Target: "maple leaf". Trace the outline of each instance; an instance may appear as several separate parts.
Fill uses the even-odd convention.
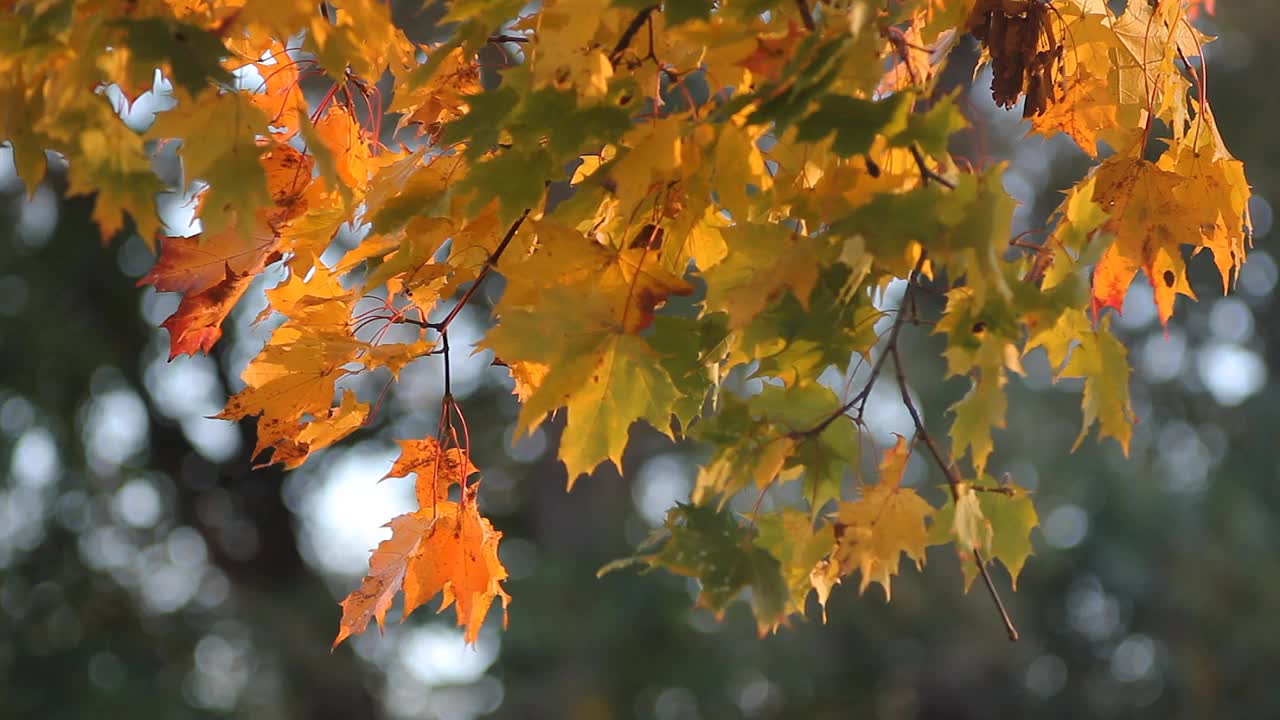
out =
[[[833,522],[836,544],[831,556],[840,573],[848,575],[857,569],[861,574],[860,593],[873,581],[883,586],[887,601],[891,596],[891,578],[898,574],[900,559],[903,552],[921,568],[924,562],[927,539],[926,521],[934,515],[934,509],[911,489],[900,487],[901,477],[910,454],[910,448],[905,438],[899,436],[895,447],[886,452],[880,466],[880,480],[875,486],[863,486],[861,497],[855,501],[841,503]]]
[[[694,291],[690,285],[661,266],[660,256],[646,246],[614,249],[588,239],[582,233],[547,220],[529,222],[534,249],[522,258],[509,256],[498,267],[510,280],[503,299],[503,305],[533,306],[548,287],[593,285],[599,301],[605,304],[600,313],[612,316],[626,333],[637,333],[651,325],[656,309],[674,295],[688,295]]]
[[[234,227],[251,236],[257,210],[272,204],[265,173],[259,160],[264,148],[257,143],[257,135],[266,131],[267,117],[251,100],[247,92],[218,93],[204,103],[197,103],[191,98],[180,98],[177,107],[157,115],[155,123],[147,130],[146,137],[163,140],[179,139],[183,143],[178,152],[183,162],[184,177],[189,181],[200,180],[209,186],[203,191],[201,219],[206,232],[218,233],[234,221]]]
[[[790,291],[802,305],[807,307],[809,297],[818,280],[818,244],[813,239],[799,235],[783,226],[769,223],[739,224],[721,231],[732,249],[725,259],[703,274],[708,286],[706,303],[709,309],[723,311],[729,315],[731,328],[741,327],[763,310],[784,291]]]
[[[712,495],[719,495],[721,506],[739,491],[747,487],[754,487],[763,492],[781,472],[789,456],[795,451],[797,439],[769,421],[768,415],[758,418],[751,405],[730,398],[716,415],[697,425],[696,437],[714,444],[720,450],[700,469],[692,498],[697,503],[707,502]]]
[[[788,613],[804,611],[806,598],[814,589],[813,572],[829,553],[834,541],[833,534],[828,526],[816,531],[810,514],[788,507],[779,514],[761,514],[755,518],[758,531],[755,544],[779,560],[789,593]]]
[[[639,563],[654,568],[662,568],[678,575],[695,578],[699,581],[698,605],[722,616],[729,603],[745,589],[750,588],[752,608],[760,635],[774,630],[785,621],[789,600],[788,584],[775,557],[755,544],[753,530],[740,524],[731,511],[693,505],[678,504],[668,512],[664,526],[645,542],[645,547],[663,543],[655,552],[614,561],[600,569],[598,576]]]
[[[1211,251],[1222,280],[1224,294],[1228,292],[1246,256],[1246,243],[1251,233],[1248,208],[1249,186],[1245,178],[1243,164],[1224,153],[1216,153],[1211,157],[1208,152],[1178,146],[1162,155],[1157,162],[1159,168],[1177,173],[1184,180],[1175,190],[1177,198],[1199,228],[1201,239],[1200,247]]]
[[[370,620],[376,620],[381,630],[396,593],[404,590],[402,620],[437,595],[443,596],[438,613],[454,606],[458,626],[463,628],[466,642],[474,644],[493,601],[500,598],[503,606],[504,626],[510,597],[500,585],[509,576],[496,555],[502,535],[476,509],[473,484],[461,503],[444,500],[437,502],[430,508],[396,517],[388,524],[393,536],[379,545],[371,554],[369,575],[341,603],[343,613],[334,647],[351,635],[364,632]]]
[[[159,239],[160,254],[152,268],[137,284],[154,286],[159,292],[176,292],[199,293],[220,283],[228,273],[239,274],[255,274],[261,270],[276,241],[275,234],[268,232],[247,236],[230,229],[213,235],[197,235],[189,237],[171,237]]]
[[[306,423],[301,423],[295,433],[276,442],[271,459],[272,464],[282,464],[285,469],[293,469],[303,464],[312,452],[330,446],[362,427],[368,419],[369,409],[368,404],[358,402],[355,393],[344,389],[339,405]]]
[[[273,43],[267,53],[271,61],[252,64],[262,78],[261,84],[255,88],[256,92],[249,97],[249,101],[262,110],[267,119],[269,126],[282,128],[282,134],[286,140],[297,133],[302,118],[307,113],[307,104],[301,90],[301,80],[298,67],[282,44]]]
[[[930,529],[929,540],[930,545],[955,543],[957,554],[961,559],[964,586],[966,593],[979,573],[974,550],[981,551],[989,561],[998,560],[1007,568],[1015,591],[1020,573],[1033,551],[1029,536],[1030,531],[1038,525],[1038,516],[1026,490],[1010,483],[999,485],[989,476],[981,476],[975,483],[963,483],[959,488],[960,498],[958,502],[949,498],[947,504],[938,510]]]
[[[579,318],[572,326],[546,327],[543,314],[518,307],[502,313],[500,324],[488,334],[483,344],[509,365],[514,361],[538,363],[549,368],[521,408],[518,425],[520,433],[529,432],[550,412],[563,406],[568,408],[568,421],[561,442],[561,459],[566,463],[571,487],[580,474],[587,473],[607,458],[619,468],[631,423],[642,419],[666,433],[677,392],[668,374],[656,362],[657,356],[642,338],[625,333],[620,321],[610,310],[616,303],[597,294],[585,300],[580,293],[562,286],[546,291],[541,308],[556,308],[566,316]]]
[[[260,156],[260,160],[274,207],[266,213],[268,224],[275,229],[305,212],[311,198],[307,192],[313,187],[312,171],[315,163],[313,156],[305,155],[288,145],[276,143]]]
[[[1128,380],[1131,371],[1127,362],[1127,349],[1109,330],[1110,319],[1105,317],[1099,327],[1093,328],[1082,311],[1070,310],[1061,315],[1052,327],[1046,327],[1028,340],[1027,351],[1040,346],[1045,348],[1056,379],[1067,377],[1084,378],[1085,384],[1082,402],[1084,422],[1074,447],[1079,446],[1095,422],[1099,422],[1101,435],[1115,438],[1127,455],[1135,417],[1130,398]]]
[[[468,108],[467,97],[482,91],[479,65],[459,47],[439,51],[443,58],[434,74],[428,83],[411,88],[407,86],[412,66],[394,65],[394,69],[403,68],[397,79],[406,92],[397,92],[394,103],[388,109],[393,112],[403,112],[399,127],[414,124],[419,126],[419,133],[437,138],[447,123],[465,115]]]
[[[1115,236],[1115,242],[1105,251],[1094,272],[1094,308],[1111,307],[1119,310],[1135,274],[1140,268],[1151,281],[1161,322],[1166,324],[1173,312],[1174,298],[1179,293],[1195,298],[1186,277],[1181,244],[1197,245],[1200,241],[1200,228],[1188,214],[1175,191],[1185,181],[1178,175],[1161,169],[1155,164],[1142,159],[1116,156],[1101,164],[1095,174],[1094,200],[1112,217],[1104,227]]]
[[[755,51],[735,64],[748,70],[761,81],[775,80],[779,77],[790,58],[792,48],[806,35],[804,29],[792,21],[783,32],[761,35],[756,38],[757,45]]]
[[[187,92],[194,95],[208,87],[211,81],[230,85],[234,77],[222,66],[221,61],[229,53],[217,36],[203,28],[170,18],[149,17],[144,18],[127,18],[115,21],[124,31],[124,44],[131,49],[131,62],[137,66],[138,79],[149,85],[157,64],[166,71],[166,75]]]
[[[365,138],[364,130],[346,109],[338,104],[330,107],[315,125],[316,135],[322,144],[335,157],[337,178],[346,188],[363,188],[366,184],[369,172],[369,148]]]
[[[207,353],[221,337],[221,325],[257,275],[265,266],[280,256],[276,251],[277,238],[270,230],[260,229],[258,235],[247,237],[229,228],[208,239],[200,235],[185,238],[164,238],[160,240],[160,256],[148,274],[138,281],[138,285],[151,284],[159,291],[185,293],[176,312],[161,324],[170,332],[170,359],[181,354]]]
[[[466,453],[457,448],[442,449],[435,438],[400,440],[401,453],[392,468],[383,478],[404,477],[411,473],[416,475],[416,491],[419,507],[426,509],[446,500],[450,487],[454,485],[464,486],[467,477],[480,471],[471,463]]]
[[[845,467],[856,465],[860,457],[858,433],[854,422],[840,412],[841,402],[832,390],[815,383],[787,387],[769,386],[745,403],[728,397],[718,413],[701,421],[692,432],[692,437],[712,443],[718,450],[699,472],[693,496],[696,503],[718,493],[722,504],[743,488],[753,486],[764,493],[777,479],[784,482],[803,474],[804,495],[814,517],[832,500],[839,498]]]
[[[221,337],[221,324],[248,288],[255,276],[249,272],[237,274],[227,266],[224,278],[221,282],[196,292],[187,292],[174,313],[161,324],[170,334],[170,360],[182,354],[207,353]]]
[[[288,441],[298,432],[301,418],[327,416],[334,397],[336,381],[351,371],[343,367],[355,360],[360,345],[353,342],[311,334],[292,324],[286,323],[275,330],[261,354],[249,363],[242,375],[246,387],[227,400],[224,409],[215,417],[234,420],[250,416],[260,416],[258,424],[258,441],[253,454],[255,458],[269,447]]]
[[[1047,136],[1063,133],[1071,137],[1081,149],[1093,157],[1097,157],[1097,145],[1100,131],[1116,127],[1119,122],[1117,116],[1118,105],[1105,79],[1097,78],[1084,70],[1066,81],[1063,88],[1063,96],[1043,113],[1029,118],[1031,131]]]

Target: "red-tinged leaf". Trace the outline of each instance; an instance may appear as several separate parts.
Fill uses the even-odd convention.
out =
[[[222,282],[228,273],[241,274],[255,274],[262,269],[277,240],[275,234],[264,228],[252,237],[242,236],[233,229],[228,229],[215,235],[197,235],[189,237],[170,237],[160,239],[160,255],[152,269],[138,281],[137,285],[153,285],[159,292],[176,292],[199,293]]]
[[[219,283],[194,294],[188,293],[184,296],[177,311],[161,324],[170,333],[170,360],[182,354],[194,355],[199,352],[207,353],[222,336],[221,324],[253,281],[254,275],[250,273],[237,274],[227,266],[223,280]]]
[[[777,79],[790,58],[793,47],[806,36],[805,29],[794,23],[790,23],[785,32],[761,35],[757,37],[757,49],[749,55],[733,64],[748,69],[758,82]]]

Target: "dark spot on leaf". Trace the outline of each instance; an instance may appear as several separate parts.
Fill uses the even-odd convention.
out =
[[[985,321],[977,321],[972,327],[972,332],[975,334],[981,333],[985,330],[986,326]]]
[[[174,35],[174,39],[179,42],[186,42],[187,39],[185,35],[182,31],[175,31]]]
[[[881,173],[881,169],[877,163],[869,157],[864,158],[867,171],[870,176],[874,178],[880,177]]]
[[[1167,287],[1173,288],[1176,278],[1173,272],[1169,270],[1165,270],[1163,274],[1163,280]]]

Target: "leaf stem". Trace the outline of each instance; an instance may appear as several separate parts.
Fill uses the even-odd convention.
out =
[[[444,369],[444,395],[446,402],[452,397],[451,388],[450,342],[449,341],[447,328],[440,331],[442,346],[442,353]]]

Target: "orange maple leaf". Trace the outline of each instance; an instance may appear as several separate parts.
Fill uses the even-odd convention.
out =
[[[790,58],[792,48],[808,35],[803,28],[794,22],[789,22],[787,31],[783,33],[762,34],[757,37],[757,49],[745,58],[733,63],[750,71],[756,80],[773,80],[778,79]]]
[[[199,234],[189,237],[160,237],[160,255],[151,270],[136,285],[153,285],[158,292],[176,292],[199,293],[223,282],[228,272],[239,274],[256,274],[262,267],[263,262],[276,243],[275,234],[265,230],[247,238],[231,227],[214,235]]]
[[[255,94],[250,96],[250,101],[264,111],[271,126],[284,128],[285,132],[280,134],[286,139],[297,133],[301,115],[306,113],[306,102],[300,87],[300,78],[297,63],[293,61],[279,42],[274,42],[269,51],[274,59],[273,63],[252,63],[263,79]]]
[[[1186,277],[1181,245],[1201,245],[1201,229],[1179,198],[1179,187],[1186,181],[1180,175],[1160,169],[1156,164],[1139,158],[1117,156],[1105,161],[1096,171],[1096,183],[1093,198],[1112,216],[1104,228],[1115,235],[1115,241],[1105,252],[1094,270],[1092,302],[1095,316],[1105,306],[1121,310],[1129,286],[1138,270],[1142,270],[1151,282],[1161,323],[1166,325],[1173,312],[1174,300],[1178,293],[1196,298]]]
[[[391,470],[382,478],[403,477],[411,473],[416,474],[416,491],[419,507],[424,510],[431,508],[447,499],[449,488],[453,485],[463,486],[467,477],[480,471],[471,463],[468,455],[456,447],[443,451],[435,438],[400,440],[401,453]]]
[[[402,619],[438,594],[442,595],[441,612],[454,605],[459,627],[465,627],[465,641],[474,644],[493,600],[501,597],[505,622],[510,597],[500,585],[509,576],[496,555],[502,534],[477,512],[475,484],[464,493],[463,502],[440,501],[431,508],[399,516],[391,520],[392,537],[381,543],[371,556],[369,573],[358,588],[342,601],[343,613],[334,647],[351,635],[363,632],[371,619],[376,619],[381,630],[385,627],[385,617],[396,594],[403,588],[404,600]]]
[[[221,337],[221,324],[245,292],[256,276],[254,272],[236,273],[227,265],[223,281],[198,293],[185,294],[176,312],[161,324],[170,334],[170,360],[182,354],[207,353]]]
[[[170,359],[179,355],[209,351],[221,336],[220,325],[257,275],[268,263],[279,257],[275,250],[277,238],[271,231],[264,229],[247,238],[230,228],[206,239],[201,236],[164,238],[160,240],[161,254],[151,271],[139,281],[138,285],[152,284],[159,292],[185,292],[177,311],[161,324],[170,331]]]
[[[1049,105],[1045,112],[1028,118],[1033,132],[1049,137],[1059,132],[1069,135],[1081,149],[1092,157],[1097,157],[1097,143],[1100,131],[1118,126],[1117,116],[1118,104],[1108,87],[1106,80],[1093,77],[1086,70],[1066,81],[1061,99]]]
[[[339,180],[350,188],[362,188],[366,186],[369,172],[370,153],[363,128],[343,106],[337,105],[330,107],[315,126],[319,138],[333,155],[336,161],[336,170]]]
[[[298,423],[291,433],[283,432],[274,442],[271,464],[281,463],[287,469],[293,469],[303,464],[312,452],[335,443],[361,427],[368,417],[369,405],[357,402],[355,394],[350,390],[344,390],[340,405],[332,408],[325,414],[307,423]]]
[[[306,212],[308,204],[308,190],[313,184],[312,170],[315,162],[312,156],[304,154],[285,144],[276,144],[258,158],[264,170],[270,194],[275,207],[267,211],[266,219],[273,228]]]

